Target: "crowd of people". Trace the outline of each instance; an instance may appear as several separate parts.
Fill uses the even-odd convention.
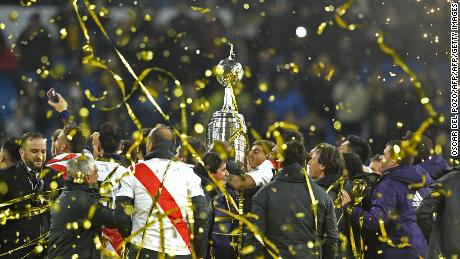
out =
[[[143,130],[143,141],[138,146],[124,137],[114,123],[102,123],[98,131],[88,136],[70,115],[67,102],[60,94],[56,94],[57,100],[49,99],[48,103],[58,114],[63,127],[55,130],[51,137],[51,151],[47,151],[46,136],[36,132],[30,132],[5,140],[0,151],[0,209],[1,225],[0,256],[7,258],[140,258],[398,258],[456,258],[460,253],[460,241],[457,234],[460,226],[456,216],[460,209],[458,201],[460,169],[450,167],[445,159],[434,154],[432,141],[423,135],[414,155],[404,152],[402,142],[411,139],[413,132],[398,139],[389,141],[381,154],[373,154],[367,139],[350,134],[340,146],[320,142],[310,151],[306,151],[304,135],[297,130],[282,128],[275,129],[279,138],[255,140],[251,145],[245,163],[236,161],[231,143],[219,140],[206,147],[202,139],[190,136],[177,137],[171,127],[161,124]]]
[[[411,50],[400,55],[417,74],[436,110],[449,114],[448,85],[447,30],[448,17],[437,13],[447,13],[447,1],[437,0],[424,7],[413,1],[370,2],[357,0],[347,14],[347,20],[370,30],[347,31],[334,24],[333,12],[343,1],[332,1],[329,6],[314,0],[226,1],[209,0],[192,6],[186,1],[95,1],[94,7],[113,42],[106,41],[80,0],[77,4],[92,41],[86,42],[70,1],[41,0],[42,4],[55,8],[57,14],[45,19],[40,5],[33,6],[24,29],[17,35],[4,35],[5,29],[0,30],[0,199],[0,258],[218,258],[456,258],[460,256],[459,185],[460,169],[451,167],[441,155],[449,146],[447,125],[432,126],[426,136],[414,137],[407,129],[416,129],[426,115],[420,107],[420,100],[408,77],[378,49],[373,28],[385,29],[385,41],[397,50]],[[244,80],[233,88],[239,108],[252,134],[245,162],[236,161],[231,143],[220,141],[204,144],[204,132],[193,125],[207,125],[213,112],[221,108],[224,91],[212,77],[213,66],[228,56],[228,42],[235,46],[236,58],[244,67]],[[138,75],[144,75],[143,84],[169,117],[169,122],[152,106],[115,53],[113,46],[121,52]],[[125,100],[109,72],[81,63],[88,53],[81,48],[90,43],[94,55],[123,81],[130,96]],[[180,102],[186,100],[187,136],[178,136],[171,128],[183,128]],[[403,142],[420,138],[416,153],[406,153]],[[123,108],[127,103],[142,126],[141,132]],[[277,120],[297,125],[298,129],[270,127]],[[405,32],[414,30],[414,23],[428,32],[417,37]],[[56,89],[56,100],[45,98],[50,88]],[[296,33],[298,28],[307,30],[306,38]],[[177,90],[176,81],[169,71],[180,80],[182,89]],[[263,135],[268,128],[277,134]],[[12,12],[8,26],[16,20]],[[431,46],[420,40],[432,40]]]
[[[327,25],[321,36],[316,33],[319,26],[333,20],[333,12],[326,12],[324,3],[311,0],[250,1],[248,10],[243,8],[243,1],[204,1],[196,5],[211,11],[202,13],[193,10],[190,1],[120,1],[107,2],[93,1],[102,23],[114,43],[138,75],[146,68],[159,67],[172,72],[182,84],[184,96],[193,100],[187,107],[189,124],[207,124],[212,113],[221,107],[223,91],[214,78],[205,76],[206,71],[228,56],[227,42],[233,43],[237,60],[245,67],[245,76],[236,92],[238,105],[249,126],[263,134],[269,123],[280,120],[296,123],[303,134],[307,135],[306,144],[310,150],[319,140],[336,145],[341,138],[353,133],[373,140],[372,147],[377,150],[383,149],[387,139],[391,139],[419,126],[426,114],[420,107],[420,100],[408,77],[397,67],[393,66],[392,59],[379,51],[374,34],[365,30],[347,31],[335,25]],[[41,97],[52,87],[66,95],[73,104],[72,112],[77,115],[83,106],[90,111],[88,121],[90,128],[97,128],[100,121],[130,120],[122,104],[118,109],[106,112],[99,109],[116,106],[122,102],[120,91],[108,72],[82,64],[82,48],[86,43],[71,3],[67,1],[42,1],[29,8],[31,15],[14,8],[25,27],[19,27],[13,22],[5,21],[6,27],[0,40],[0,97],[1,109],[0,132],[4,133],[0,138],[31,129],[50,134],[49,129],[58,126],[47,116],[48,110]],[[356,1],[347,13],[347,19],[358,24],[374,25],[385,32],[385,40],[417,74],[434,107],[445,114],[449,112],[448,91],[448,57],[443,50],[448,49],[448,22],[446,1],[439,0],[428,3],[390,0],[383,5],[379,2]],[[181,125],[177,113],[180,101],[173,93],[174,81],[165,74],[153,71],[143,81],[165,112],[169,114],[175,125]],[[128,94],[135,82],[90,18],[87,23],[95,56],[106,62],[124,81]],[[142,91],[138,90],[128,100],[142,124],[151,126],[151,120],[161,119],[160,115],[146,99]],[[448,128],[443,124],[429,132],[436,144],[448,151]],[[106,99],[96,102],[89,101],[85,95],[86,89],[99,98],[107,90]],[[135,128],[133,122],[119,125],[126,134]],[[304,27],[308,33],[304,39],[296,35],[297,27]],[[81,15],[89,16],[82,2],[78,1]],[[340,130],[334,129],[333,123],[336,119],[342,123]],[[343,1],[330,1],[336,9]],[[8,30],[18,29],[17,33],[9,35]],[[426,14],[433,7],[434,13]]]

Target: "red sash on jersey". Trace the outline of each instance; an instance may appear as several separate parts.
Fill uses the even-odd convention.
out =
[[[52,159],[48,161],[45,165],[45,166],[50,168],[54,170],[59,172],[63,172],[63,177],[65,181],[67,178],[67,160],[69,160],[76,157],[82,155],[80,154],[74,153],[70,153],[68,154],[63,154],[59,155]]]
[[[183,218],[181,211],[178,205],[172,196],[167,189],[163,186],[162,190],[158,198],[157,203],[163,210],[167,215],[189,249],[191,252],[192,250],[190,239],[190,235],[188,227],[186,222]],[[159,189],[162,184],[156,175],[148,166],[143,163],[135,165],[135,173],[134,175],[147,190],[152,197],[156,197],[157,193]]]
[[[117,229],[104,228],[102,232],[112,240],[110,242],[112,246],[121,257],[122,253],[123,238]]]

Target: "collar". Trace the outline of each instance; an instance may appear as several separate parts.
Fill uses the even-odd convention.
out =
[[[145,156],[144,160],[148,160],[154,158],[170,159],[174,157],[175,155],[170,149],[170,143],[168,142],[161,142],[157,144],[156,144],[151,152]]]
[[[267,159],[265,160],[253,169],[252,168],[251,173],[252,171],[256,171],[264,164],[270,163],[270,164],[275,168],[270,160]]]
[[[404,168],[406,167],[397,166],[395,167],[393,167],[386,170],[382,173],[382,178],[381,176],[382,180],[384,178],[392,177],[399,169]]]
[[[350,180],[355,180],[360,179],[364,180],[368,182],[374,183],[375,182],[381,178],[381,175],[373,172],[369,173],[365,173],[363,172],[358,174],[353,176],[354,177],[350,177]]]
[[[70,178],[66,180],[65,181],[65,185],[68,191],[69,190],[81,190],[90,193],[99,195],[99,189],[97,188],[92,188],[84,183],[82,184],[78,184],[73,181],[74,180]]]
[[[341,175],[335,174],[331,175],[326,175],[320,179],[319,179],[315,182],[320,186],[324,188],[328,188],[341,177],[339,176]]]
[[[307,181],[303,172],[303,168],[300,164],[296,163],[285,166],[281,171],[280,171],[277,177],[277,179],[282,181],[297,182],[302,183]]]
[[[39,171],[33,169],[27,166],[24,161],[20,160],[20,161],[17,166],[20,167],[21,167],[27,171],[28,173],[29,174],[34,176],[38,176],[40,174],[41,170]]]

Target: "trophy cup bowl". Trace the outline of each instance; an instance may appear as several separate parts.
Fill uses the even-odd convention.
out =
[[[216,67],[215,72],[217,81],[223,86],[226,87],[232,87],[236,85],[242,78],[244,74],[244,72],[241,64],[231,58],[226,58],[228,59],[221,60],[217,66]]]
[[[233,87],[242,79],[244,72],[242,65],[233,59],[233,46],[231,46],[230,55],[227,59],[221,60],[216,67],[215,72],[217,81],[223,86],[225,87],[225,91],[223,108],[219,111],[214,112],[208,125],[207,138],[207,145],[210,146],[215,140],[228,141],[235,151],[235,161],[244,163],[247,149],[246,133],[247,131],[243,115],[238,113],[235,103],[234,105]]]

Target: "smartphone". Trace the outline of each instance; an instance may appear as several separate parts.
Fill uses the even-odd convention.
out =
[[[56,103],[60,102],[59,101],[58,95],[57,97],[55,90],[53,89],[55,88],[51,88],[47,93],[48,99],[52,101],[51,102]]]

